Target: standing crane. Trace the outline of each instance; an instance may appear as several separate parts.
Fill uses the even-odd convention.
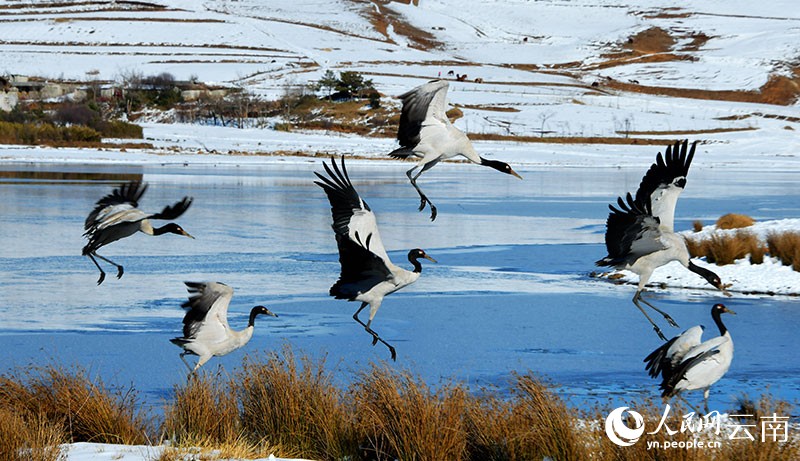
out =
[[[660,387],[663,399],[675,396],[680,398],[680,392],[703,389],[704,393],[704,410],[708,413],[708,400],[711,386],[719,380],[728,370],[732,361],[734,350],[733,342],[730,333],[720,318],[722,313],[737,314],[722,304],[715,304],[711,310],[711,315],[720,332],[720,336],[701,342],[704,327],[700,325],[691,328],[662,345],[647,356],[644,360],[649,375],[655,379],[661,374],[662,380]]]
[[[412,156],[422,158],[406,174],[419,195],[421,200],[419,211],[423,210],[427,203],[430,207],[432,222],[437,217],[437,209],[417,185],[417,180],[420,175],[441,161],[459,155],[474,163],[495,169],[522,179],[508,164],[500,161],[486,159],[478,155],[468,137],[451,123],[445,113],[448,82],[436,79],[420,86],[399,96],[403,103],[397,138],[401,147],[389,153],[391,157],[404,159]]]
[[[410,271],[393,264],[384,248],[379,232],[375,215],[365,201],[361,199],[350,180],[342,157],[340,170],[334,159],[331,162],[332,168],[323,162],[328,178],[315,172],[320,181],[315,181],[325,192],[330,203],[333,220],[332,227],[336,237],[341,268],[339,280],[330,288],[329,294],[336,299],[346,299],[350,301],[360,301],[361,305],[353,316],[354,320],[363,326],[373,337],[373,346],[379,342],[383,343],[390,351],[392,360],[396,360],[396,349],[384,340],[371,328],[371,324],[385,296],[412,284],[420,277],[423,268],[418,259],[422,258],[437,262],[421,249],[414,249],[408,252],[408,259],[414,269]],[[369,319],[365,324],[358,316],[366,306],[370,306]]]
[[[89,240],[82,250],[82,255],[90,258],[100,272],[100,276],[97,282],[98,286],[104,281],[105,273],[94,257],[99,258],[113,265],[118,269],[117,278],[121,278],[124,272],[123,266],[97,253],[100,248],[113,242],[140,232],[155,236],[171,233],[194,238],[175,223],[170,223],[157,228],[153,227],[151,220],[173,220],[178,218],[188,209],[192,202],[192,198],[184,197],[181,201],[166,207],[159,213],[149,214],[138,209],[138,202],[147,189],[147,185],[137,181],[132,181],[118,187],[110,194],[98,200],[94,209],[85,220],[84,235]]]

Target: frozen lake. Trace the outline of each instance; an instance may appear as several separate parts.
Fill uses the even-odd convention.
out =
[[[126,166],[20,164],[3,166],[0,181],[0,332],[0,371],[31,364],[77,364],[109,383],[136,387],[147,404],[158,406],[187,373],[169,339],[180,334],[185,281],[222,281],[236,290],[230,310],[231,327],[242,328],[250,307],[263,303],[281,317],[258,319],[253,340],[245,349],[208,363],[206,371],[235,370],[245,353],[256,356],[288,344],[315,357],[325,354],[343,384],[373,361],[389,360],[387,348],[371,346],[371,337],[350,318],[359,304],[329,298],[326,291],[338,276],[338,264],[327,199],[312,181],[320,162],[309,160],[250,166]],[[475,166],[444,164],[425,174],[419,183],[440,210],[435,224],[416,210],[419,200],[403,174],[412,164],[354,161],[348,164],[352,182],[377,215],[383,239],[395,263],[406,266],[405,253],[418,246],[440,262],[424,264],[423,277],[413,286],[387,297],[372,326],[398,350],[396,367],[413,370],[432,385],[453,378],[476,385],[504,383],[512,371],[537,373],[560,385],[562,395],[578,407],[600,401],[623,402],[634,396],[657,396],[657,381],[647,378],[641,359],[661,343],[630,300],[635,287],[614,285],[588,276],[605,251],[602,241],[608,202],[639,185],[643,168],[520,168],[524,182]],[[726,410],[743,392],[755,397],[767,389],[776,397],[794,401],[800,396],[800,359],[796,354],[800,324],[798,299],[786,297],[723,296],[715,291],[670,289],[649,295],[685,328],[703,323],[709,336],[717,334],[709,315],[711,304],[723,301],[740,315],[726,317],[737,351],[729,373],[712,390],[711,409]],[[687,229],[696,218],[710,224],[725,212],[746,213],[759,220],[800,216],[800,172],[694,167],[678,208],[676,229]],[[120,281],[111,269],[104,284],[96,287],[97,271],[89,259],[80,256],[84,219],[96,201],[124,178],[141,177],[151,185],[139,207],[154,212],[188,194],[196,200],[179,222],[196,240],[170,235],[152,238],[141,234],[109,246],[100,253],[126,266]],[[94,179],[109,173],[125,175],[113,183]],[[681,332],[661,323],[668,337]]]

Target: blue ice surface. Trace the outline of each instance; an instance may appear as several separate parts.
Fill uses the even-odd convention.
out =
[[[532,373],[551,382],[570,405],[623,404],[642,397],[658,397],[657,382],[647,377],[641,359],[661,343],[631,301],[634,286],[617,286],[589,277],[594,261],[604,256],[603,235],[608,203],[637,186],[643,172],[630,169],[523,169],[524,181],[469,165],[441,165],[422,176],[419,183],[439,208],[439,218],[432,224],[403,173],[411,164],[385,165],[351,162],[348,171],[358,191],[377,214],[383,240],[396,264],[408,267],[405,255],[410,248],[423,247],[440,262],[426,263],[420,281],[386,298],[372,326],[397,349],[398,361],[391,364],[385,346],[371,346],[371,337],[351,318],[359,304],[330,298],[326,292],[339,274],[328,201],[312,180],[322,166],[311,162],[255,167],[4,165],[6,171],[142,174],[151,187],[139,206],[154,212],[188,194],[196,201],[178,221],[196,240],[170,235],[160,237],[136,236],[107,246],[100,253],[126,266],[120,281],[110,267],[104,284],[96,287],[97,271],[89,260],[81,256],[83,221],[96,200],[110,191],[116,182],[78,179],[0,179],[0,349],[0,371],[7,372],[31,365],[77,365],[110,384],[138,389],[145,404],[158,409],[187,374],[170,339],[180,334],[185,281],[220,280],[236,289],[229,316],[232,328],[244,327],[251,306],[264,303],[280,315],[278,319],[259,317],[253,341],[243,349],[206,364],[206,373],[234,373],[245,355],[260,359],[286,344],[317,359],[324,357],[337,382],[345,386],[376,363],[414,372],[433,387],[457,380],[477,389],[488,385],[506,391],[514,374]],[[714,302],[724,302],[739,313],[725,319],[735,340],[736,354],[729,373],[712,389],[711,408],[733,409],[739,396],[769,392],[775,397],[795,402],[800,394],[800,360],[796,353],[800,323],[795,298],[738,296],[728,299],[711,290],[669,290],[648,294],[654,303],[668,311],[684,328],[704,323],[708,337],[716,334],[708,312]],[[692,172],[677,211],[676,229],[688,228],[695,219],[710,223],[726,212],[746,213],[760,220],[800,216],[799,172],[699,170]],[[681,332],[658,320],[668,336]]]

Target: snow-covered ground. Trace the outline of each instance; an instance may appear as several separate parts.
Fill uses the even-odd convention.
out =
[[[62,452],[66,457],[66,461],[147,461],[159,459],[166,447],[161,446],[136,446],[112,444],[90,443],[83,442],[65,445],[62,448]],[[278,458],[273,455],[266,458],[260,458],[252,461],[292,461],[287,458]],[[213,455],[215,460],[222,461],[226,461],[226,458],[221,458],[212,453],[205,453],[203,459],[209,458]],[[192,455],[188,455],[187,459],[197,459]],[[300,459],[293,459],[293,461],[304,461]]]

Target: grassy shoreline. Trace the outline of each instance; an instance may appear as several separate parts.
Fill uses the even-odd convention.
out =
[[[470,389],[463,383],[451,382],[432,388],[415,375],[380,363],[356,374],[352,384],[344,388],[335,385],[332,372],[326,371],[325,358],[315,361],[287,347],[262,359],[246,358],[241,367],[228,375],[203,374],[174,388],[174,396],[165,403],[162,419],[142,409],[135,389],[110,386],[85,371],[52,365],[17,370],[0,377],[0,458],[19,459],[20,450],[25,450],[23,459],[58,460],[57,444],[83,441],[154,446],[168,444],[156,460],[182,459],[189,453],[205,453],[208,458],[298,457],[325,460],[370,460],[415,459],[463,460],[594,459],[788,460],[800,458],[800,439],[792,437],[786,442],[759,441],[761,415],[790,415],[790,405],[764,396],[754,403],[745,397],[725,412],[751,414],[755,440],[733,440],[708,433],[646,434],[630,448],[614,445],[605,434],[603,421],[612,409],[608,404],[586,409],[570,408],[553,387],[531,372],[512,374],[510,394],[492,388]],[[689,442],[693,440],[720,440],[720,446],[713,450],[649,450],[648,443]],[[644,398],[630,405],[644,416],[649,433],[664,413],[664,403]],[[681,417],[692,410],[675,401],[667,422],[671,428],[681,428]]]

